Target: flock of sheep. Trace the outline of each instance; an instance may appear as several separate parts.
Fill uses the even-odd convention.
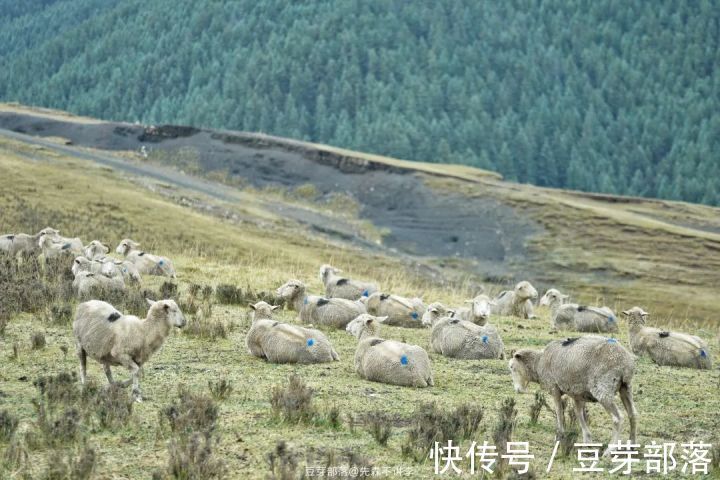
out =
[[[273,320],[277,307],[262,301],[251,305],[253,321],[246,337],[246,345],[250,354],[273,363],[320,363],[341,360],[324,332],[309,326],[344,329],[358,339],[354,362],[356,373],[364,379],[389,384],[422,388],[434,385],[431,360],[423,347],[381,337],[381,325],[430,329],[429,344],[432,351],[450,358],[482,360],[505,358],[505,348],[497,328],[488,322],[493,315],[534,318],[533,301],[539,295],[530,282],[524,281],[492,298],[482,293],[467,302],[467,306],[451,308],[437,302],[425,305],[422,300],[382,292],[377,285],[341,276],[341,271],[329,265],[320,267],[320,278],[325,287],[324,295],[311,295],[302,281],[290,280],[277,289],[277,293],[308,327]],[[563,394],[572,397],[585,442],[591,441],[584,406],[587,401],[601,403],[613,420],[613,444],[618,442],[623,417],[615,403],[615,395],[619,394],[630,423],[630,440],[635,441],[637,415],[632,396],[632,380],[636,355],[647,354],[656,364],[710,370],[712,362],[707,343],[696,336],[645,326],[648,313],[636,306],[622,313],[628,318],[631,353],[614,338],[596,335],[618,333],[618,321],[612,309],[567,303],[568,296],[555,289],[549,289],[538,303],[550,307],[553,329],[597,334],[552,341],[542,350],[523,349],[512,353],[509,365],[516,392],[524,392],[530,382],[538,383],[552,394],[556,409],[558,434],[564,430]],[[141,402],[139,377],[143,364],[158,350],[173,327],[183,327],[187,321],[173,300],[152,301],[145,319],[123,314],[104,301],[90,300],[78,305],[73,327],[81,369],[81,381],[85,382],[87,356],[101,363],[109,382],[113,382],[111,366],[123,366],[130,371],[133,397]],[[6,235],[0,238],[0,249],[11,254],[41,252],[48,258],[64,254],[76,255],[72,270],[75,277],[74,286],[80,298],[86,298],[96,286],[123,291],[127,283],[140,281],[141,275],[176,276],[170,259],[142,252],[138,244],[128,239],[122,240],[116,250],[125,260],[108,257],[109,248],[96,240],[85,246],[76,238],[63,238],[56,229],[45,228],[36,235]]]

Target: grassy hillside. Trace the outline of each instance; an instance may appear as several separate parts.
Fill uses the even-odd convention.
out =
[[[182,385],[195,394],[209,395],[208,382],[228,381],[234,390],[224,399],[211,401],[219,408],[210,456],[225,462],[228,478],[266,478],[271,472],[268,454],[275,451],[274,465],[298,463],[298,473],[307,465],[346,464],[403,467],[407,478],[428,478],[432,472],[432,462],[416,463],[402,455],[417,408],[425,402],[435,402],[446,416],[465,403],[484,412],[472,439],[492,442],[502,401],[515,398],[517,415],[513,440],[529,441],[536,456],[535,471],[541,478],[552,447],[554,416],[543,407],[536,424],[529,418],[534,395],[515,396],[505,361],[454,361],[431,353],[436,386],[422,391],[361,381],[352,368],[355,340],[342,331],[325,331],[342,358],[337,364],[314,366],[277,366],[247,355],[243,341],[249,326],[245,304],[222,304],[214,294],[203,305],[212,307],[212,314],[188,314],[188,330],[173,332],[160,352],[147,364],[142,381],[146,402],[133,405],[130,418],[104,427],[97,413],[123,403],[89,403],[82,398],[105,398],[91,389],[81,394],[74,382],[41,392],[32,382],[39,378],[77,371],[69,319],[52,313],[51,305],[74,305],[74,299],[58,298],[34,312],[11,316],[0,337],[4,366],[0,371],[0,411],[7,411],[20,422],[12,441],[0,436],[0,478],[37,478],[92,449],[95,453],[95,478],[147,478],[153,472],[165,471],[173,442],[184,437],[168,427],[166,408],[175,403],[183,411],[178,392]],[[328,239],[263,211],[264,202],[274,192],[247,190],[244,204],[224,202],[146,179],[138,179],[35,145],[0,138],[0,231],[34,231],[49,224],[86,240],[97,238],[114,245],[123,237],[131,237],[173,259],[178,270],[178,298],[188,306],[197,287],[231,284],[258,292],[271,291],[289,278],[303,279],[313,291],[321,291],[316,269],[325,261],[342,266],[348,274],[378,281],[385,288],[401,294],[422,294],[425,299],[456,305],[473,293],[462,285],[442,286],[409,269],[402,257],[373,254]],[[658,210],[645,201],[610,206],[607,201],[502,184],[480,176],[478,182],[428,175],[424,180],[441,188],[466,186],[468,195],[503,195],[540,216],[550,235],[561,235],[568,242],[548,246],[549,237],[539,237],[533,245],[547,253],[543,268],[569,269],[584,256],[589,265],[632,273],[654,271],[661,281],[675,262],[658,263],[665,241],[680,261],[694,249],[715,241],[712,232],[704,236],[687,230],[694,220],[706,221],[710,211],[687,205],[667,205]],[[699,440],[718,442],[720,399],[711,393],[720,385],[718,370],[702,372],[657,367],[645,358],[638,361],[635,386],[640,419],[640,443]],[[287,384],[290,374],[297,374],[313,391],[314,414],[310,420],[287,423],[273,414],[270,401],[274,386]],[[541,310],[538,321],[495,318],[508,350],[541,345],[561,334],[549,332],[548,312]],[[79,408],[78,433],[72,439],[52,444],[53,435],[71,422],[46,430],[32,401],[44,397],[51,421],[73,407]],[[680,268],[689,291],[709,292],[705,264]],[[600,406],[589,406],[591,429],[599,442],[609,440],[609,421]],[[428,331],[386,327],[383,335],[428,347]],[[379,446],[368,429],[379,411],[392,427],[387,446]],[[626,284],[645,294],[648,311],[666,299],[653,297],[653,285],[629,278]],[[210,400],[199,399],[194,417],[198,431],[212,421]],[[571,478],[574,462],[566,458],[555,461],[554,478]],[[710,342],[714,353],[719,352],[716,324],[696,331]],[[628,239],[646,238],[647,253],[646,266]],[[105,385],[101,368],[90,361],[89,373],[95,385]],[[587,230],[559,233],[548,226],[559,220],[558,229],[587,225]],[[684,316],[652,320],[669,326],[684,324]],[[45,346],[33,349],[32,335],[43,333]],[[162,280],[148,278],[145,287],[157,292]],[[295,322],[295,314],[283,309],[277,319]],[[715,258],[705,254],[693,260],[711,265]],[[278,441],[286,441],[290,453],[277,453]],[[619,341],[628,344],[624,323]],[[78,472],[82,463],[72,460]],[[126,378],[117,368],[116,377]]]

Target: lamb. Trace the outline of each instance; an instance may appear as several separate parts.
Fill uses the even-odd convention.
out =
[[[491,314],[494,303],[487,295],[479,294],[474,299],[465,301],[473,306],[456,309],[454,317],[463,320],[468,321],[480,326],[485,325]]]
[[[160,348],[173,327],[181,328],[186,325],[186,320],[176,303],[172,300],[163,300],[155,302],[147,300],[150,306],[146,318],[142,320],[137,317],[120,313],[110,304],[95,299],[78,305],[73,327],[80,367],[81,383],[86,384],[86,365],[88,356],[102,364],[106,376],[110,384],[114,384],[110,366],[124,366],[130,371],[132,384],[132,395],[136,401],[141,402],[142,398],[139,383],[139,374],[142,367],[153,354]]]
[[[380,324],[384,321],[385,317],[377,317],[367,314],[362,314],[347,325],[346,331],[359,339],[354,361],[356,372],[364,379],[388,384],[423,388],[434,385],[430,361],[427,352],[421,347],[391,340],[386,340],[379,337]]]
[[[109,247],[97,240],[92,240],[88,245],[84,247],[83,252],[86,258],[91,260],[100,259],[104,258],[109,251]]]
[[[99,292],[126,292],[127,290],[122,277],[108,277],[102,274],[97,273],[93,273],[89,271],[78,271],[72,284],[74,290],[80,299],[87,299]]]
[[[613,333],[618,332],[617,318],[612,310],[606,306],[600,307],[585,306],[576,304],[562,303],[569,297],[554,289],[549,289],[541,299],[539,304],[549,306],[551,311],[552,324],[555,329],[565,329],[583,332],[604,333],[602,332]]]
[[[696,336],[682,333],[667,331],[645,326],[648,313],[638,306],[622,312],[628,317],[629,329],[629,338],[631,350],[638,355],[646,354],[658,365],[683,367],[699,369],[712,369],[712,361],[707,342]]]
[[[82,242],[75,241],[80,239],[66,239],[63,237],[54,237],[50,235],[42,235],[38,241],[38,245],[42,251],[43,255],[46,259],[50,259],[57,258],[63,255],[71,255],[75,256],[83,254]]]
[[[306,364],[339,361],[339,356],[323,333],[317,330],[279,322],[272,319],[272,312],[279,307],[270,305],[265,302],[259,302],[250,306],[254,312],[253,323],[246,337],[246,345],[250,353],[257,357],[264,358],[271,363],[297,363]]]
[[[379,290],[376,284],[350,279],[337,275],[343,271],[326,264],[320,267],[320,280],[325,285],[327,298],[342,298],[350,300],[356,300],[362,297],[367,297],[371,294]]]
[[[630,422],[630,441],[635,444],[636,436],[636,418],[637,414],[632,395],[632,381],[635,365],[634,356],[615,339],[596,336],[587,336],[553,341],[542,350],[523,349],[516,352],[509,363],[515,389],[519,393],[525,393],[530,382],[540,383],[541,387],[552,393],[556,408],[557,440],[564,433],[564,408],[561,396],[566,395],[573,399],[576,414],[583,432],[583,443],[590,443],[591,439],[585,412],[585,401],[599,402],[612,417],[613,425],[613,435],[610,445],[618,443],[623,417],[615,403],[615,394],[619,392]],[[609,454],[610,446],[605,454]]]
[[[520,281],[513,291],[504,291],[494,298],[491,310],[492,314],[507,316],[513,316],[521,318],[530,319],[537,318],[533,310],[533,306],[531,300],[537,298],[538,294],[536,289],[527,281]]]
[[[422,299],[418,298],[410,299],[395,295],[376,292],[366,297],[361,298],[366,307],[367,312],[375,316],[386,316],[387,318],[383,323],[387,325],[414,328],[423,328],[421,317],[425,309]]]
[[[349,322],[361,314],[366,313],[365,307],[361,302],[338,298],[325,298],[318,296],[307,296],[305,285],[298,280],[290,280],[276,290],[277,295],[285,300],[299,315],[301,322],[308,323],[326,325],[340,329],[345,327]]]
[[[144,252],[138,249],[140,244],[129,239],[123,239],[116,249],[116,252],[124,256],[137,267],[138,271],[143,274],[159,276],[166,276],[172,278],[176,278],[176,272],[172,263],[169,259]]]
[[[12,256],[22,253],[30,254],[39,253],[40,249],[40,240],[47,235],[51,237],[55,240],[59,240],[57,230],[47,227],[34,235],[30,235],[22,233],[16,234],[7,234],[0,237],[0,250],[5,252]]]
[[[493,325],[480,326],[468,321],[446,316],[435,321],[432,327],[431,338],[431,346],[433,351],[447,357],[462,359],[504,359],[504,345],[496,329]]]
[[[422,324],[426,327],[430,327],[439,320],[444,317],[450,317],[454,315],[455,311],[448,308],[441,303],[437,302],[429,304],[422,318]]]

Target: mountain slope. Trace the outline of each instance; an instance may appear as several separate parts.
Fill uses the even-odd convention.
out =
[[[199,2],[71,0],[28,2],[33,8],[18,7],[12,0],[1,0],[0,16],[0,99],[60,108],[107,119],[179,124],[258,131],[414,160],[461,163],[498,171],[508,179],[540,185],[720,204],[720,167],[716,153],[720,148],[720,31],[720,12],[711,1],[650,3],[598,1],[504,2],[394,2],[318,1],[295,4],[271,0]]]

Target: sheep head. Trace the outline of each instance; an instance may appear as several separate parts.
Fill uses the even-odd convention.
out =
[[[450,310],[442,304],[438,302],[429,304],[422,318],[422,324],[427,327],[430,327],[437,321],[441,318],[450,314]]]
[[[92,240],[88,245],[84,247],[84,252],[87,258],[92,259],[97,256],[101,256],[109,253],[109,248],[101,242],[97,240]]]
[[[305,291],[305,285],[301,281],[292,279],[288,281],[276,290],[276,294],[277,296],[286,300],[290,300],[301,294]]]
[[[361,314],[349,323],[346,325],[346,331],[355,337],[359,339],[366,336],[375,336],[379,335],[380,327],[380,323],[382,323],[389,317],[385,316],[379,318],[369,314]]]
[[[644,310],[640,307],[636,306],[628,310],[622,312],[628,319],[629,325],[645,325],[647,317],[650,314]]]
[[[120,243],[116,249],[116,253],[126,256],[131,250],[136,249],[141,246],[140,244],[130,239],[123,239]]]
[[[509,367],[516,393],[526,393],[528,385],[532,381],[537,381],[534,369],[535,360],[540,352],[529,349],[521,349],[514,353],[509,363]]]
[[[79,272],[86,271],[90,270],[90,260],[81,256],[77,256],[74,261],[71,270],[74,276],[77,277]]]
[[[335,268],[328,264],[325,264],[320,267],[319,273],[320,281],[326,285],[327,279],[330,275],[335,274],[342,273],[342,270]]]
[[[491,307],[493,303],[488,296],[484,295],[478,295],[473,299],[465,302],[472,304],[472,312],[473,316],[481,319],[486,320],[490,317],[491,313]]]
[[[549,289],[540,300],[539,305],[544,306],[551,306],[557,303],[561,304],[570,297],[561,293],[561,292],[556,289]]]
[[[272,319],[273,315],[273,311],[280,307],[278,306],[273,306],[263,301],[261,301],[254,304],[250,304],[249,306],[253,311],[253,321],[259,319]]]
[[[146,300],[150,306],[147,317],[148,318],[164,319],[170,327],[174,326],[180,328],[184,327],[186,324],[186,320],[180,309],[174,300],[168,299],[158,301]]]
[[[524,300],[533,299],[537,298],[538,294],[537,290],[533,287],[531,283],[527,281],[520,281],[516,286],[514,290],[516,297],[520,300]]]

